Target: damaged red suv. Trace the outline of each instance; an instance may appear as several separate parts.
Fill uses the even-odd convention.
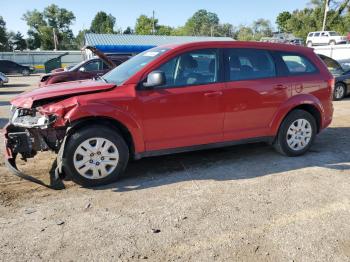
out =
[[[297,46],[267,43],[229,41],[225,42],[204,42],[168,45],[154,48],[139,54],[108,73],[98,80],[81,81],[58,84],[19,95],[12,102],[12,114],[5,133],[6,157],[11,169],[16,170],[15,158],[18,154],[24,159],[34,157],[38,151],[52,150],[58,154],[56,171],[59,177],[68,177],[82,186],[95,186],[113,182],[122,175],[130,159],[245,143],[264,141],[273,145],[279,153],[289,156],[303,155],[312,145],[317,134],[331,123],[333,111],[332,100],[333,78],[322,61],[315,55],[312,49]]]

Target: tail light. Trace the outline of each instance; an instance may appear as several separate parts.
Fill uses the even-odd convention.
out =
[[[328,87],[330,91],[331,100],[332,98],[333,100],[333,96],[335,84],[335,78],[331,77],[333,78],[331,78],[327,81]]]

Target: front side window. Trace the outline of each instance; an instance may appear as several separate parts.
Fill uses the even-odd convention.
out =
[[[290,74],[313,73],[317,71],[316,67],[309,61],[309,60],[302,56],[291,54],[283,54],[281,55],[282,59],[286,65]]]
[[[267,78],[276,76],[275,64],[272,58],[268,52],[264,50],[252,49],[240,49],[229,49],[227,53],[227,58],[229,66],[229,80],[232,81],[248,80],[252,79]]]
[[[98,60],[96,60],[91,62],[90,62],[82,66],[82,69],[83,67],[85,72],[90,72],[102,70],[102,61]]]
[[[200,50],[192,51],[182,54],[170,60],[155,70],[164,72],[166,79],[166,85],[159,87],[161,88],[206,84],[213,83],[217,82],[218,76],[218,53],[216,49],[206,49]]]

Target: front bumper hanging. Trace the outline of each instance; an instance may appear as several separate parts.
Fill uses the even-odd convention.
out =
[[[19,154],[26,161],[27,158],[31,158],[35,156],[37,151],[46,151],[50,149],[45,140],[40,134],[39,132],[30,133],[27,129],[19,128],[9,125],[4,128],[5,132],[4,136],[5,144],[5,163],[12,173],[17,176],[28,181],[44,186],[48,188],[59,190],[64,188],[64,185],[60,177],[60,170],[57,166],[57,160],[55,160],[49,173],[50,177],[50,184],[47,184],[40,180],[32,176],[25,174],[19,170],[16,164],[16,160]]]

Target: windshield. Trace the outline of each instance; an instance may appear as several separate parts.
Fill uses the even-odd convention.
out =
[[[338,36],[340,35],[336,32],[329,32],[329,35],[332,36]]]
[[[85,60],[81,62],[76,65],[73,66],[66,71],[74,71],[78,69],[82,64],[86,63],[86,60]]]
[[[152,61],[154,60],[164,53],[170,49],[164,48],[159,48],[157,47],[152,49],[145,51],[131,58],[103,76],[103,77],[107,82],[111,82],[120,85],[137,72],[143,68]]]

